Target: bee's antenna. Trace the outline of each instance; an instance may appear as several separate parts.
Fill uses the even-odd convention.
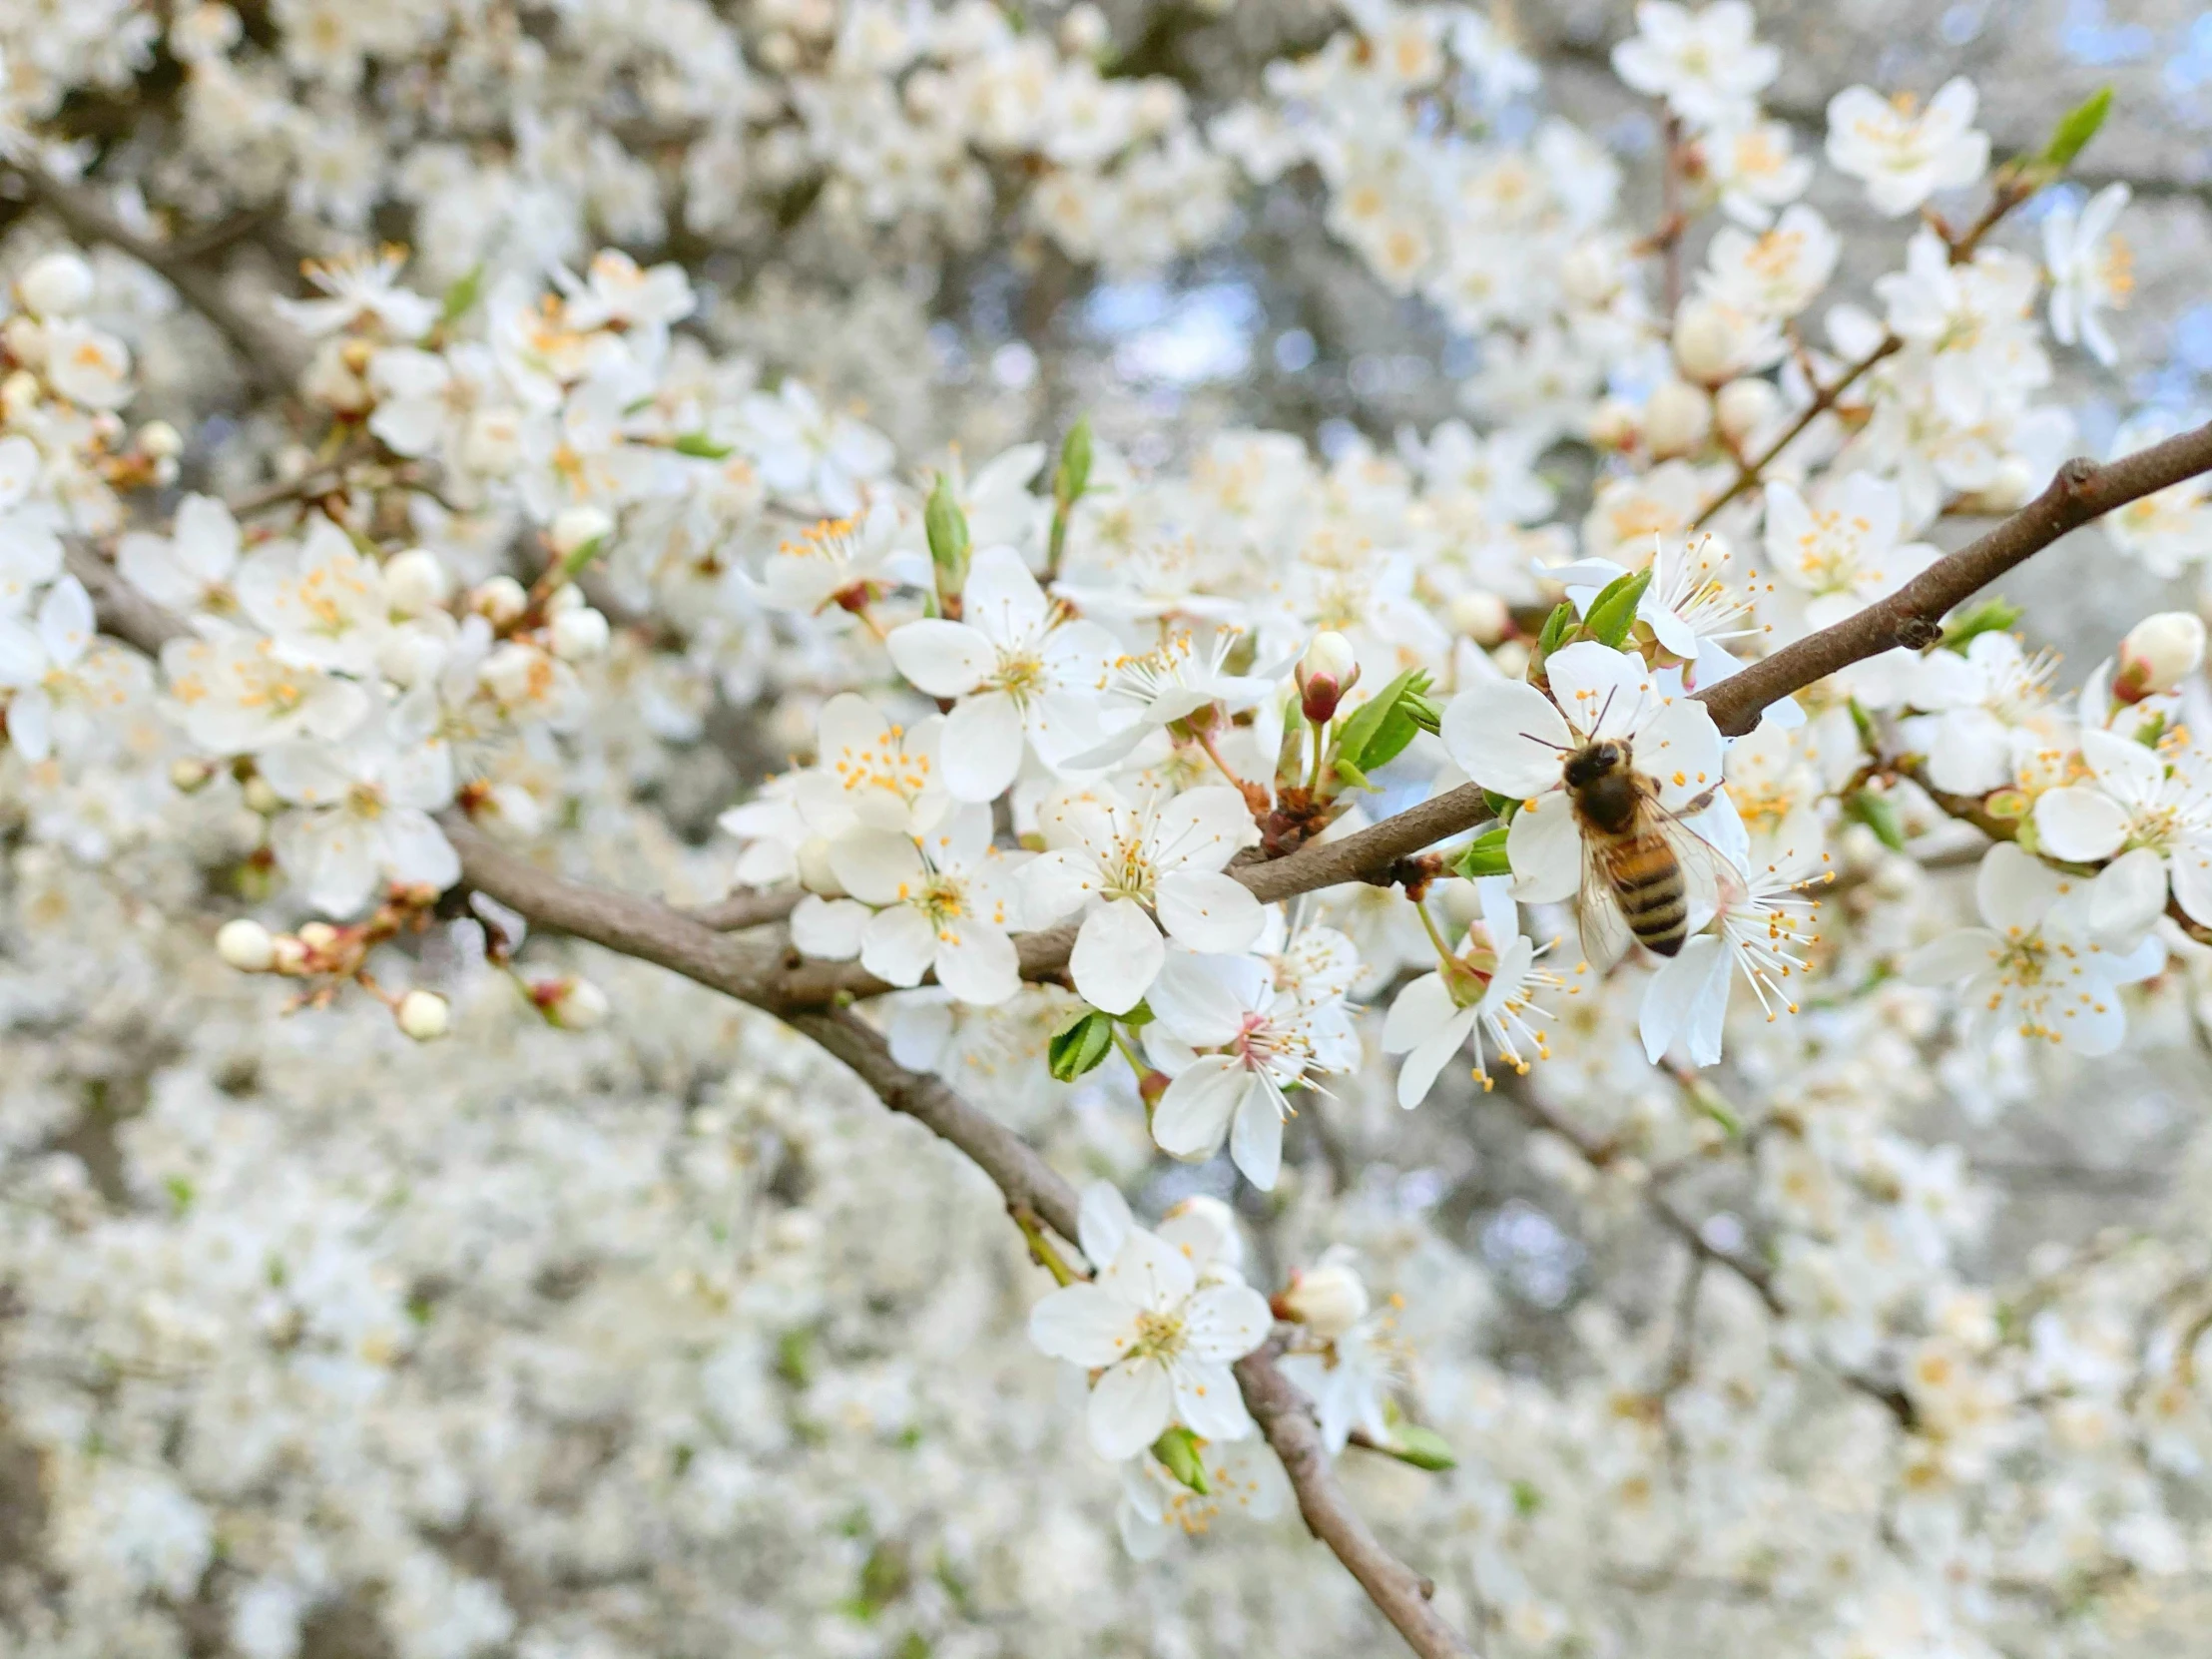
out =
[[[1601,707],[1599,715],[1592,728],[1593,733],[1602,729],[1614,698],[1617,694],[1619,688],[1617,683],[1609,692]]]
[[[1519,735],[1526,739],[1553,750],[1559,753],[1568,753],[1573,746],[1559,744],[1530,733],[1523,732]]]

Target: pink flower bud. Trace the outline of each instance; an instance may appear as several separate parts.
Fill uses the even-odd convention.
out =
[[[2119,650],[2119,668],[2114,680],[2113,695],[2122,702],[2132,703],[2173,690],[2202,665],[2206,647],[2206,628],[2197,616],[2182,612],[2164,612],[2143,619],[2124,637]]]
[[[1326,629],[1317,635],[1298,667],[1296,678],[1303,697],[1303,713],[1309,721],[1321,726],[1332,720],[1343,697],[1359,679],[1359,666],[1351,644],[1342,633]]]

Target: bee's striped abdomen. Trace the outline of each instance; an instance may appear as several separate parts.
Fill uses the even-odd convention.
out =
[[[1608,881],[1631,931],[1648,948],[1664,957],[1676,954],[1687,936],[1688,910],[1685,878],[1679,859],[1662,834],[1644,831],[1622,837],[1607,849],[1604,864]]]

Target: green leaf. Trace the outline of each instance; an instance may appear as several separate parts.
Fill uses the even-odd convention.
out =
[[[1156,1016],[1150,1008],[1147,1001],[1141,999],[1131,1009],[1117,1017],[1119,1022],[1133,1030],[1140,1029],[1152,1023]]]
[[[1444,1471],[1456,1467],[1456,1459],[1448,1442],[1436,1431],[1424,1426],[1407,1422],[1395,1425],[1390,1442],[1382,1448],[1390,1455],[1416,1467],[1432,1471]]]
[[[1896,807],[1887,796],[1863,788],[1846,803],[1846,815],[1870,828],[1884,844],[1893,850],[1902,851],[1905,846],[1905,836]]]
[[[1521,798],[1509,797],[1485,790],[1484,801],[1490,813],[1499,820],[1509,824],[1522,806]]]
[[[1153,1445],[1153,1454],[1177,1480],[1194,1492],[1203,1495],[1210,1491],[1196,1437],[1187,1427],[1175,1426],[1163,1432]]]
[[[2113,89],[2105,85],[2060,119],[2038,161],[2044,167],[2061,170],[2070,166],[2099,131],[2107,118],[2113,101]]]
[[[1568,634],[1579,624],[1574,607],[1570,602],[1562,601],[1550,613],[1539,636],[1533,660],[1540,661],[1564,644]]]
[[[173,1175],[166,1178],[163,1184],[172,1201],[175,1214],[181,1216],[191,1209],[196,1195],[194,1183],[184,1175]]]
[[[441,322],[448,325],[458,320],[474,307],[480,296],[485,266],[479,263],[451,283],[445,291],[442,302]]]
[[[1956,612],[1944,626],[1938,645],[1963,654],[1971,641],[1982,634],[2010,630],[2023,614],[2019,607],[2000,596],[1992,595]]]
[[[1523,1518],[1532,1517],[1542,1506],[1542,1497],[1539,1489],[1531,1482],[1525,1479],[1516,1479],[1510,1484],[1515,1511]]]
[[[1399,707],[1405,695],[1424,691],[1429,681],[1423,670],[1406,670],[1340,724],[1334,752],[1340,762],[1348,761],[1364,775],[1379,769],[1403,751],[1420,727]]]
[[[861,1568],[854,1609],[862,1619],[870,1619],[906,1593],[913,1581],[907,1546],[898,1539],[884,1539],[874,1546]]]
[[[969,528],[963,511],[953,493],[949,478],[941,471],[936,478],[924,510],[924,526],[932,560],[939,574],[939,587],[942,592],[957,592],[965,581],[971,548]]]
[[[1856,699],[1848,699],[1848,709],[1857,734],[1862,744],[1871,751],[1877,748],[1878,734],[1874,721],[1867,711]]]
[[[1469,879],[1510,874],[1511,868],[1506,852],[1506,842],[1509,830],[1499,827],[1476,837],[1463,848],[1454,860],[1453,867],[1457,873]]]
[[[1620,649],[1635,624],[1637,606],[1652,581],[1653,570],[1647,566],[1644,570],[1622,576],[1606,586],[1591,602],[1583,620],[1584,628],[1599,642],[1613,649]]]
[[[1063,512],[1073,506],[1087,491],[1093,456],[1092,434],[1089,419],[1086,415],[1077,420],[1066,435],[1053,479],[1053,495],[1055,503]]]
[[[813,1332],[803,1327],[786,1332],[778,1341],[776,1371],[779,1378],[794,1388],[805,1388],[813,1378]]]
[[[1358,767],[1349,761],[1340,757],[1332,763],[1333,771],[1352,787],[1371,793],[1380,793],[1380,788],[1372,783]]]
[[[719,442],[703,432],[682,434],[675,441],[673,447],[677,453],[692,457],[718,461],[726,458],[734,452],[735,445]]]
[[[1400,709],[1416,728],[1431,735],[1439,735],[1442,708],[1423,692],[1409,691],[1400,699]]]
[[[1048,1040],[1048,1065],[1051,1076],[1060,1082],[1070,1082],[1101,1064],[1112,1047],[1113,1017],[1094,1008]]]

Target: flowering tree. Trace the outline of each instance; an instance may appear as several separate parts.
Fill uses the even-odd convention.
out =
[[[1654,218],[1606,147],[1556,114],[1504,24],[1469,6],[1345,0],[1209,78],[1172,49],[1197,14],[824,0],[574,8],[110,3],[0,21],[8,310],[0,326],[0,809],[9,833],[0,1399],[0,1617],[25,1653],[999,1653],[1365,1649],[1384,1619],[1416,1653],[1609,1653],[1679,1634],[1821,1655],[2102,1653],[2179,1600],[2204,1556],[2212,1294],[2201,1227],[2051,1246],[1993,1269],[1975,1136],[2086,1059],[2184,1042],[2212,945],[2212,771],[2198,618],[2151,614],[2066,688],[1988,585],[2081,527],[2164,578],[2212,550],[2212,427],[2131,420],[2103,462],[2072,458],[2052,348],[2111,365],[2127,189],[2069,190],[2107,98],[1998,157],[1962,78],[1918,101],[1847,87],[1811,137],[1761,108],[1782,67],[1745,3],[1643,4],[1610,66],[1654,114]],[[1470,349],[1457,417],[1383,447],[1234,427],[1005,429],[1004,398],[1054,367],[1006,343],[981,394],[955,328],[879,352],[859,324],[1007,283],[1044,312],[1226,247],[1301,192],[1360,278]],[[1509,1121],[1531,1178],[1614,1270],[1536,1362],[1483,1331],[1517,1249],[1546,1309],[1571,1240],[1519,1199],[1470,1248],[1441,1182]],[[1815,184],[1896,230],[1860,290]],[[874,295],[835,320],[805,309],[810,284]]]

